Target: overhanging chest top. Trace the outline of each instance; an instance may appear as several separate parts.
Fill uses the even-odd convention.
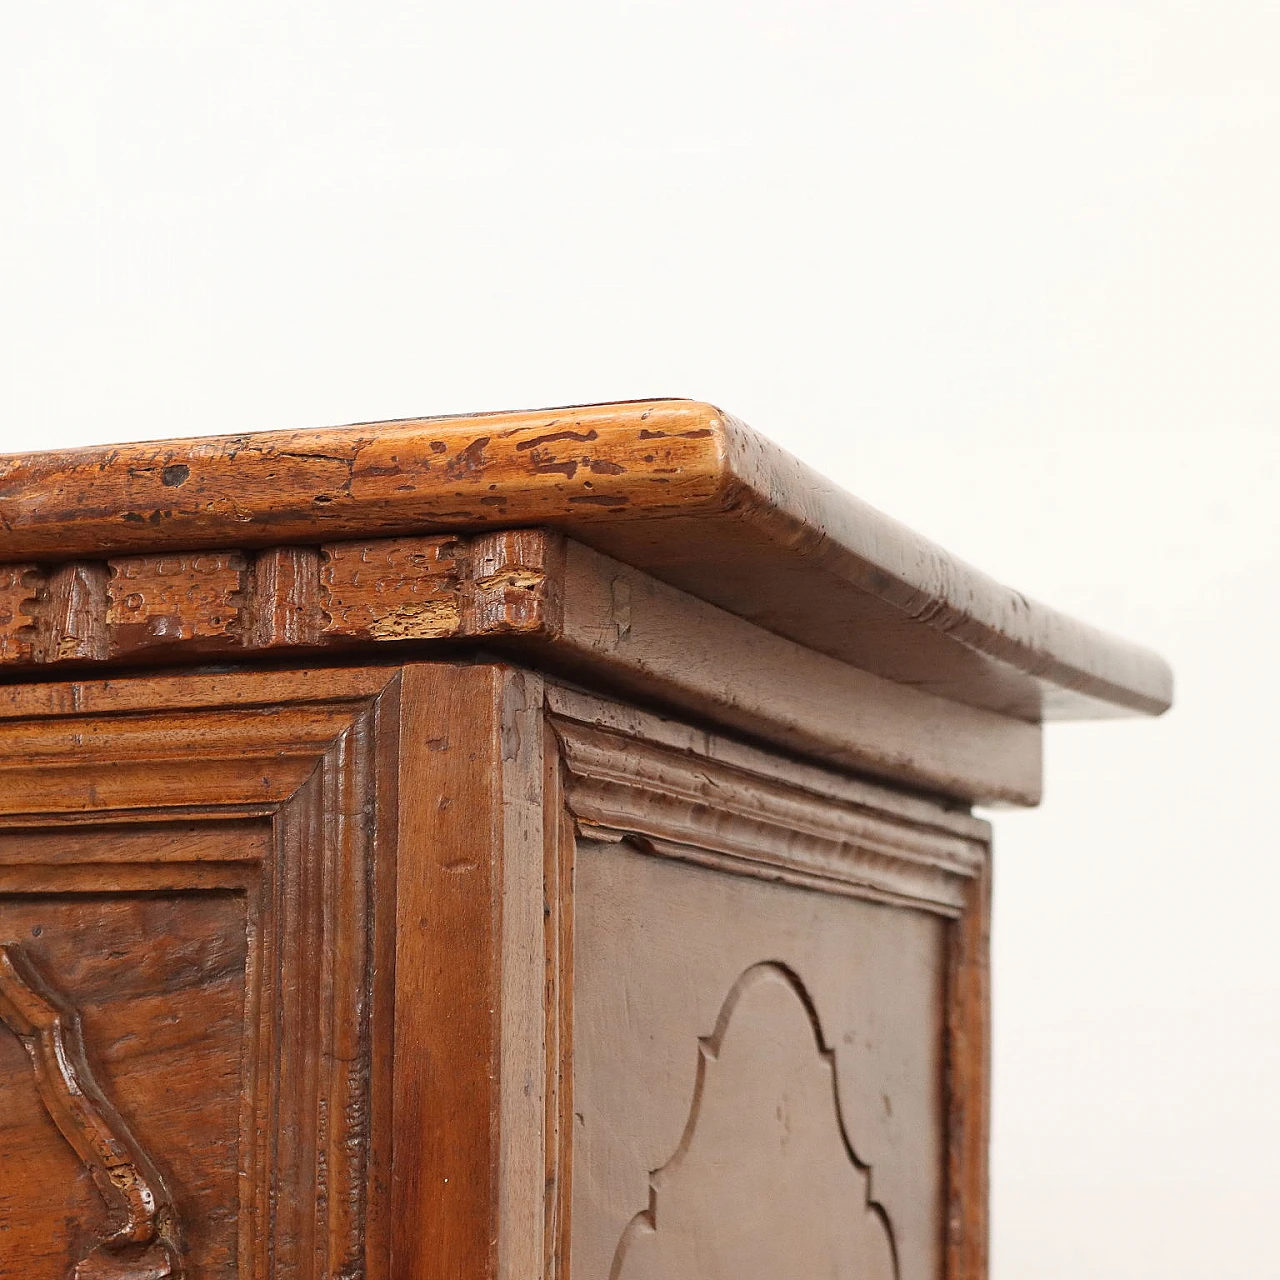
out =
[[[900,684],[1026,720],[1160,712],[1171,703],[1171,671],[1157,655],[1087,626],[1006,588],[827,481],[741,422],[705,403],[663,400],[100,447],[0,457],[0,563],[41,566],[162,551],[237,551],[431,534],[540,527],[556,530],[778,635]]]

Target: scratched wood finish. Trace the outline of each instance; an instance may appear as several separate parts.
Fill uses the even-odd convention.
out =
[[[1171,672],[1157,655],[1095,630],[1006,588],[838,488],[732,417],[708,404],[666,400],[117,446],[0,458],[0,561],[17,566],[81,557],[252,548],[540,525],[553,527],[776,633],[878,675],[967,704],[1026,719],[1160,712],[1170,704]]]
[[[160,553],[38,566],[0,566],[0,667],[118,661],[195,661],[256,651],[349,648],[373,642],[433,640],[555,631],[558,625],[558,544],[536,531],[509,531],[464,538],[456,536],[381,539],[307,547],[272,547],[255,553],[232,550]]]
[[[0,458],[0,1274],[87,1280],[785,1280],[803,1272],[869,1280],[986,1280],[990,1045],[990,832],[971,802],[1036,803],[1044,718],[1162,711],[1170,694],[1162,661],[1024,599],[834,488],[712,405],[659,401]]]
[[[453,536],[267,549],[261,552],[140,557],[59,565],[46,577],[34,568],[11,576],[23,627],[10,626],[7,651],[0,649],[0,668],[116,662],[192,663],[259,652],[292,654],[472,638],[560,672],[652,699],[810,756],[980,803],[1037,804],[1040,795],[1041,727],[902,687],[787,641],[589,549],[539,529],[462,538]]]

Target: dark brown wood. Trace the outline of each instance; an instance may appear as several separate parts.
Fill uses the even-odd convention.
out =
[[[947,1091],[949,1106],[948,1160],[947,1280],[984,1280],[988,1272],[989,1211],[988,1200],[991,1067],[991,1014],[990,935],[992,868],[989,849],[969,889],[965,910],[952,933],[948,960],[947,1035]]]
[[[46,586],[38,573],[28,575],[33,642],[12,645],[12,666],[116,662],[207,662],[210,657],[414,646],[441,640],[482,639],[544,666],[675,708],[813,757],[979,803],[1036,804],[1040,798],[1041,726],[916,691],[808,650],[578,544],[538,529],[488,534],[265,549],[246,560],[237,553],[202,553],[192,557],[138,557],[106,563],[72,562],[54,568]]]
[[[1041,726],[951,701],[857,670],[771,633],[572,541],[568,543],[564,562],[562,615],[558,632],[498,638],[504,648],[588,683],[610,687],[647,702],[660,702],[704,720],[815,759],[977,803],[1035,805],[1041,796]]]

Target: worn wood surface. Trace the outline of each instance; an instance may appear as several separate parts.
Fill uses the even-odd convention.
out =
[[[238,894],[221,888],[190,897],[179,894],[87,895],[29,893],[6,898],[0,917],[9,948],[38,960],[37,985],[61,1011],[61,1027],[49,1027],[47,1056],[29,1041],[13,1011],[22,993],[4,982],[0,1000],[0,1269],[6,1275],[109,1278],[237,1276],[238,1162],[247,935],[244,904]],[[70,1109],[88,1095],[97,1122]],[[127,1203],[135,1187],[146,1197],[137,1209]]]
[[[622,1280],[788,1280],[797,1260],[839,1276],[981,1280],[985,1263],[987,826],[950,802],[807,764],[496,662],[467,660],[369,668],[203,672],[0,688],[0,1138],[0,1269],[89,1280],[576,1280],[596,1274]]]
[[[572,882],[571,1042],[573,1137],[570,1230],[574,1274],[635,1278],[788,1280],[798,1259],[827,1273],[984,1280],[986,1262],[989,825],[932,801],[800,763],[631,707],[551,684],[547,704],[562,763],[559,784],[577,833],[566,878]],[[728,1102],[710,1091],[738,997],[764,970],[791,991],[756,1028],[755,1048],[716,1079],[730,1082]],[[825,1067],[834,1072],[837,1114],[816,1106],[813,1082]],[[805,1169],[791,1167],[792,1142],[809,1145]],[[832,1208],[833,1185],[859,1192]],[[808,1214],[826,1204],[827,1234]],[[773,1212],[795,1193],[804,1209]],[[732,1109],[737,1123],[720,1125],[721,1106]],[[886,1243],[867,1214],[889,1228]],[[848,1159],[833,1163],[838,1139]]]
[[[547,1177],[556,1155],[546,1147],[547,973],[541,684],[535,676],[493,665],[422,664],[406,668],[403,678],[399,889],[397,902],[395,1076],[396,1165],[391,1197],[394,1223],[393,1275],[400,1280],[457,1277],[461,1280],[523,1280],[541,1273],[547,1253]]]
[[[250,673],[12,689],[0,707],[0,941],[61,1020],[47,1029],[51,1057],[33,1059],[21,984],[8,983],[0,1000],[0,1123],[7,1174],[0,1182],[2,1272],[99,1280],[389,1277],[391,946],[398,682],[394,670],[323,675]],[[161,1189],[159,1217],[132,1221],[128,1188],[146,1182]],[[99,1119],[67,1102],[74,1092],[67,1063]],[[103,1179],[125,1192],[103,1194]]]
[[[1035,805],[1041,794],[1041,726],[937,697],[851,667],[771,633],[570,540],[565,549],[560,627],[550,635],[531,632],[495,638],[498,644],[588,684],[616,689],[649,703],[662,703],[692,716],[809,757],[975,803]]]
[[[9,654],[0,652],[0,669],[98,662],[199,663],[217,655],[332,653],[445,640],[479,640],[586,681],[659,702],[805,755],[978,803],[1036,804],[1041,786],[1041,726],[915,691],[798,645],[583,546],[540,529],[469,536],[442,536],[220,553],[67,563],[48,571],[24,570],[26,627],[10,627]]]
[[[227,550],[141,555],[0,569],[0,669],[95,663],[196,663],[218,656],[353,650],[362,646],[559,631],[560,540],[536,530],[514,530],[468,536],[435,536],[268,548],[255,552]]]
[[[999,584],[825,480],[714,406],[686,401],[656,401],[107,447],[0,458],[0,650],[32,643],[3,618],[20,604],[26,566],[89,558],[171,555],[187,563],[170,574],[171,587],[195,573],[189,585],[220,611],[234,596],[235,563],[197,570],[192,554],[540,525],[560,529],[623,561],[777,633],[867,671],[960,702],[1027,719],[1162,711],[1171,701],[1171,674],[1159,657],[1084,625]],[[60,582],[55,610],[74,609],[78,594],[98,590],[89,570],[80,581]],[[117,621],[156,634],[151,593]],[[206,640],[216,645],[220,628],[210,620]]]
[[[945,1203],[946,1123],[940,1083],[944,1044],[940,1029],[947,922],[942,918],[732,874],[586,839],[578,850],[576,912],[573,1274],[675,1280],[784,1280],[801,1273],[894,1280],[935,1280],[945,1273],[941,1226]],[[778,981],[765,1011],[748,1010],[746,1061],[724,1062],[719,1056],[735,1023],[734,1004],[765,965]],[[736,1114],[736,1123],[722,1123],[724,1108]]]
[[[800,1272],[873,1280],[984,1280],[987,1264],[990,834],[968,803],[1037,802],[1043,718],[1163,710],[1170,693],[1162,661],[1025,600],[836,489],[711,405],[668,401],[0,458],[0,1274],[129,1280],[785,1280]]]
[[[790,1280],[799,1265],[809,1274],[840,1280],[899,1280],[893,1232],[884,1206],[872,1197],[871,1170],[859,1161],[840,1109],[833,1052],[807,989],[795,973],[773,960],[752,965],[732,984],[709,1035],[700,1037],[692,1103],[678,1145],[668,1161],[650,1175],[649,1205],[634,1216],[620,1238],[610,1270],[611,1280]]]

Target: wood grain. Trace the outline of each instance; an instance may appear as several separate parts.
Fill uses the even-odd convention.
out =
[[[541,1273],[547,1250],[547,1167],[556,1157],[545,1145],[548,1006],[543,788],[542,684],[537,677],[497,665],[471,666],[439,663],[405,667],[402,689],[402,790],[396,955],[395,1156],[392,1191],[394,1276],[519,1280]]]
[[[266,673],[123,680],[16,691],[0,717],[0,926],[82,1013],[95,1075],[143,1150],[153,1157],[184,1230],[183,1280],[226,1280],[287,1275],[303,1280],[389,1280],[392,996],[399,683],[396,670]],[[30,1229],[6,1238],[6,1263],[42,1271],[104,1256],[95,1231],[104,1214],[82,1195],[93,1162],[68,1175],[47,1111],[42,1125],[22,1096],[6,1102],[5,1088],[21,1088],[0,1043],[0,1123],[19,1135],[3,1149],[33,1153],[34,1164],[12,1181]],[[139,1255],[130,1270],[82,1269],[77,1280],[153,1280],[162,1273]],[[109,1030],[95,1024],[102,999],[115,1011]],[[71,1199],[39,1198],[65,1182]],[[118,1048],[128,1068],[114,1071]]]
[[[408,670],[402,692],[401,736],[414,767],[403,777],[399,818],[399,856],[412,873],[399,876],[396,911],[396,1059],[402,1065],[394,1084],[395,1153],[392,1180],[392,1274],[396,1277],[494,1277],[497,1267],[501,930],[501,750],[498,713],[500,682],[493,667],[462,669],[424,665]]]
[[[50,1118],[89,1172],[115,1220],[100,1240],[74,1265],[73,1280],[181,1280],[181,1228],[165,1185],[149,1156],[142,1150],[98,1085],[87,1062],[78,1012],[50,987],[17,944],[0,945],[0,1021],[20,1040],[32,1063],[37,1090]]]
[[[0,565],[0,663],[30,662],[35,638],[32,611],[35,604],[40,576],[36,564],[18,563]]]
[[[819,760],[979,803],[1035,805],[1041,794],[1041,729],[1038,725],[953,702],[874,676],[769,633],[718,608],[571,541],[565,549],[560,630],[547,636],[497,638],[507,649],[585,683],[612,687],[646,702],[661,702],[696,717]]]
[[[103,1110],[110,1137],[101,1157],[72,1143],[43,1103],[21,1040],[0,1029],[0,1219],[5,1225],[2,1256],[6,1274],[69,1277],[85,1262],[83,1275],[132,1280],[143,1275],[182,1275],[192,1280],[229,1280],[237,1275],[238,1159],[247,935],[242,897],[230,891],[172,894],[107,893],[87,896],[47,891],[15,895],[8,884],[0,912],[0,931],[19,944],[47,986],[57,982],[59,1003],[75,1007],[76,1018],[63,1014],[64,1026],[83,1025],[83,1046],[69,1046],[82,1081],[88,1067],[90,1092],[111,1100]],[[131,1165],[159,1195],[157,1211],[179,1206],[180,1221],[156,1222],[157,1244],[118,1240],[129,1219],[116,1205],[121,1192],[137,1184],[128,1176]],[[7,853],[13,838],[0,836],[0,851]],[[120,1190],[103,1167],[116,1169]]]
[[[809,996],[835,1078],[839,1121],[834,1123],[832,1091],[794,1088],[822,1066],[812,1024],[800,1003],[750,1019],[765,1040],[756,1062],[774,1064],[790,1086],[753,1078],[748,1061],[732,1073],[732,1091],[744,1104],[711,1145],[723,1156],[717,1179],[740,1196],[722,1195],[706,1176],[669,1208],[679,1244],[698,1231],[707,1248],[698,1265],[666,1273],[675,1278],[734,1280],[735,1245],[766,1231],[790,1246],[791,1270],[764,1270],[776,1257],[766,1245],[757,1250],[761,1269],[737,1273],[755,1280],[785,1280],[802,1273],[846,1275],[862,1259],[868,1276],[884,1276],[883,1265],[849,1250],[878,1243],[874,1232],[859,1231],[858,1244],[847,1239],[852,1221],[867,1227],[868,1199],[882,1208],[897,1256],[893,1280],[936,1280],[944,1274],[947,1112],[943,1087],[945,954],[951,924],[946,918],[732,874],[585,838],[578,843],[575,906],[573,1276],[608,1276],[638,1213],[654,1212],[657,1237],[663,1235],[665,1189],[657,1175],[685,1145],[697,1108],[702,1051],[742,975],[766,962],[792,973]],[[819,1223],[769,1180],[770,1162],[826,1209]],[[791,1164],[777,1108],[790,1113],[790,1134],[815,1166],[807,1174]],[[835,1160],[841,1127],[857,1159]],[[769,1027],[786,1028],[781,1044],[767,1040]],[[808,1181],[820,1169],[828,1186]]]
[[[213,655],[238,655],[262,650],[294,652],[375,644],[534,633],[554,634],[560,624],[558,579],[563,556],[558,538],[533,529],[462,537],[418,537],[268,548],[248,555],[237,550],[178,552],[36,566],[0,566],[0,667],[146,661],[201,662]]]
[[[143,444],[9,457],[0,461],[0,560],[23,564],[76,558],[405,537],[540,525],[552,527],[780,635],[867,671],[960,702],[1025,719],[1161,712],[1171,702],[1171,672],[1158,656],[1084,625],[999,584],[830,483],[737,420],[708,404],[667,400]]]
[[[982,865],[984,843],[967,822],[955,823],[938,813],[932,822],[907,822],[878,806],[866,791],[861,806],[841,797],[838,779],[802,790],[763,753],[753,759],[754,768],[736,767],[634,735],[624,735],[558,716],[553,719],[566,775],[565,802],[582,832],[596,839],[637,839],[655,853],[744,875],[958,916],[968,903],[969,883]]]
[[[687,1142],[696,1113],[699,1049],[716,1031],[726,998],[743,973],[762,963],[780,963],[812,1000],[818,1043],[831,1050],[845,1132],[888,1218],[900,1277],[980,1280],[985,1266],[989,1032],[988,925],[990,826],[951,806],[792,760],[629,706],[549,682],[546,702],[561,761],[554,788],[573,820],[577,837],[557,839],[557,873],[573,937],[559,989],[570,993],[568,1014],[559,1013],[560,1062],[573,1073],[562,1105],[572,1137],[567,1234],[578,1273],[619,1270],[622,1239],[663,1220],[655,1176]],[[709,1186],[684,1198],[699,1221],[674,1233],[709,1242],[692,1274],[752,1234],[776,1198],[755,1189],[738,1209]],[[755,1150],[721,1155],[718,1168],[753,1167],[768,1182]],[[790,1237],[784,1222],[773,1229],[807,1260],[826,1245]],[[771,1253],[755,1250],[764,1278]],[[711,1205],[721,1225],[706,1221]]]
[[[989,1219],[989,1157],[991,1102],[991,999],[990,944],[992,869],[989,849],[978,876],[971,883],[967,907],[952,933],[948,963],[947,1027],[947,1093],[949,1100],[947,1251],[947,1280],[986,1280],[988,1273]]]

